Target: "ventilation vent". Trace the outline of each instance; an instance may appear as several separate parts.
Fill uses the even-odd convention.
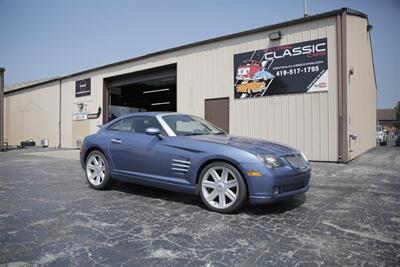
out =
[[[176,174],[187,174],[190,166],[190,160],[184,159],[172,159],[171,168],[172,172]]]

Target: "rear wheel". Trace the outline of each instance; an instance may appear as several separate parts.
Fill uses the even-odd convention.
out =
[[[211,210],[222,213],[231,213],[239,209],[246,199],[247,191],[245,183],[241,174],[237,170],[236,168],[229,164],[224,162],[216,162],[208,165],[201,171],[199,182],[199,193],[203,203]]]
[[[112,180],[109,173],[109,165],[104,155],[99,151],[95,150],[90,153],[87,158],[86,163],[86,177],[89,184],[92,188],[99,190],[104,190],[110,188],[112,184]]]

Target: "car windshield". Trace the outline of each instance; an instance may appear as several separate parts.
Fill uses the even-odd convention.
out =
[[[185,115],[167,115],[162,117],[164,120],[177,136],[199,135],[220,134],[225,134],[225,133],[207,121],[195,116]]]

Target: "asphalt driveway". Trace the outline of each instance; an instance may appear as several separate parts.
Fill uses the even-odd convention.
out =
[[[76,151],[60,151],[28,150],[0,153],[0,264],[15,266],[35,265],[74,266],[106,265],[147,266],[193,266],[197,265],[208,266],[268,266],[371,265],[400,265],[400,148],[384,147],[371,151],[347,165],[327,163],[313,163],[313,175],[309,192],[286,202],[260,206],[248,206],[236,215],[223,215],[205,210],[197,197],[124,183],[119,183],[110,191],[95,191],[88,187],[78,161]]]

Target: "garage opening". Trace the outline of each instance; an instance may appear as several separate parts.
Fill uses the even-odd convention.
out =
[[[164,66],[145,70],[113,77],[105,79],[104,94],[104,109],[103,122],[105,123],[123,115],[135,112],[158,111],[176,111],[176,97],[177,79],[176,64]]]

